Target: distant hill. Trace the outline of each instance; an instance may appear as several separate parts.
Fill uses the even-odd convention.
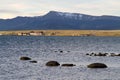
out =
[[[0,30],[30,30],[35,29],[33,30],[48,29],[46,30],[52,29],[59,30],[57,29],[68,30],[66,29],[73,30],[71,29],[77,30],[75,29],[84,30],[116,30],[120,29],[120,17],[118,16],[110,16],[106,15],[100,16],[94,16],[83,14],[76,13],[60,12],[54,11],[50,11],[50,12],[43,16],[29,17],[18,17],[11,19],[0,19]]]

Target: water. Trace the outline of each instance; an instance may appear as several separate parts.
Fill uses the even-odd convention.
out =
[[[110,56],[102,57],[94,57],[84,55],[87,53],[96,52],[97,52],[120,53],[120,37],[42,37],[22,36],[0,36],[0,80],[120,80],[120,57],[108,57]],[[59,62],[60,64],[65,63],[72,63],[77,65],[74,67],[47,67],[45,66],[46,62],[50,61],[51,60],[55,60]],[[87,68],[87,65],[95,62],[99,62],[104,63],[108,65],[108,68],[104,69],[91,69]],[[28,61],[22,61],[18,59],[22,56],[26,56],[31,57],[33,61],[34,60],[38,61],[38,63],[31,63]],[[63,49],[63,53],[58,52]]]

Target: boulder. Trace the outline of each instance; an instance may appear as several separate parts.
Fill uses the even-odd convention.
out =
[[[62,64],[61,66],[69,67],[76,66],[75,64]]]
[[[21,57],[20,60],[31,60],[31,58],[27,57]]]
[[[86,67],[91,68],[107,68],[107,65],[102,63],[93,63],[91,64],[90,64]]]
[[[60,64],[56,61],[50,61],[46,63],[46,66],[59,66]]]

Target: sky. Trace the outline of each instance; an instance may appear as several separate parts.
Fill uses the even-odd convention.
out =
[[[0,18],[6,19],[7,18],[13,18],[17,16],[39,16],[44,15],[50,11],[57,11],[64,12],[79,13],[93,15],[99,16],[102,15],[109,15],[120,16],[120,0],[0,0]]]

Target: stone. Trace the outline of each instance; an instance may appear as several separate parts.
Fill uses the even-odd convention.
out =
[[[60,66],[70,67],[77,66],[74,64],[63,64]]]
[[[20,60],[31,60],[31,58],[27,57],[21,57]]]
[[[66,51],[69,52],[71,51]]]
[[[107,65],[102,63],[93,63],[91,64],[90,64],[86,67],[91,68],[107,68]]]
[[[86,55],[89,55],[89,53],[86,53]]]
[[[59,66],[60,64],[56,61],[50,61],[46,63],[46,66],[52,66],[50,67],[55,66]]]
[[[114,53],[110,53],[110,57],[111,56],[113,57],[117,55]]]
[[[37,63],[37,61],[33,60],[34,61],[30,61],[30,63]]]
[[[116,55],[119,56],[120,56],[120,54]]]
[[[62,49],[60,52],[61,53],[63,53]]]
[[[91,53],[90,56],[92,56],[96,53]]]
[[[108,56],[104,53],[99,53],[95,56]]]
[[[55,51],[53,52],[57,52],[59,51]]]

